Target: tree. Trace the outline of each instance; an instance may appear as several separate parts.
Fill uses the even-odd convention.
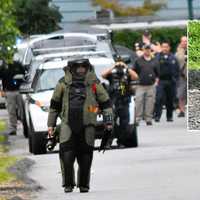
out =
[[[13,15],[14,9],[12,0],[0,0],[0,42],[0,60],[3,60],[7,62],[7,63],[12,62],[12,59],[14,51],[14,46],[16,42],[16,38],[19,34],[19,32],[16,26],[15,19],[15,18]]]
[[[139,7],[134,7],[121,5],[117,0],[92,0],[93,5],[95,6],[99,5],[103,9],[108,9],[112,10],[115,16],[125,17],[126,16],[145,16],[154,14],[154,13],[162,8],[165,4],[163,0],[160,0],[160,3],[152,3],[152,1],[150,0],[144,0],[143,6]]]
[[[21,32],[28,35],[33,34],[49,33],[51,32],[59,29],[59,22],[61,22],[62,16],[59,11],[57,7],[53,4],[52,4],[51,0],[15,0],[15,15],[17,19],[17,24]]]

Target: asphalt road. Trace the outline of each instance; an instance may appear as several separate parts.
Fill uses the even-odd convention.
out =
[[[39,182],[44,189],[36,194],[38,196],[33,199],[42,200],[120,200],[200,200],[199,182],[200,178],[200,132],[187,132],[186,124],[186,118],[175,118],[174,123],[166,122],[164,115],[160,123],[154,123],[152,127],[141,124],[138,130],[139,144],[138,148],[107,150],[105,154],[94,152],[94,159],[92,168],[91,183],[91,188],[90,193],[84,194],[80,194],[77,188],[73,193],[65,194],[61,185],[61,177],[58,157],[57,153],[38,156],[33,156],[28,153],[27,141],[20,135],[10,137],[11,147],[11,153],[15,155],[22,155],[32,159],[36,162],[29,174],[30,177]]]

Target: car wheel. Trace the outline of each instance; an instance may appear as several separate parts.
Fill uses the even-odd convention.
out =
[[[45,134],[40,132],[35,132],[32,124],[31,117],[30,119],[30,124],[29,141],[29,152],[30,152],[36,155],[41,154],[45,154],[47,152],[46,147],[46,141]]]
[[[35,132],[31,134],[32,151],[32,153],[36,155],[41,154],[45,154],[47,152],[46,149],[46,144],[45,135],[43,133],[39,133]]]

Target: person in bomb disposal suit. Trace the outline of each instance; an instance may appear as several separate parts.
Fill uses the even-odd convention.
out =
[[[60,114],[61,120],[61,126],[59,136],[60,147],[59,154],[62,173],[63,186],[65,192],[72,192],[75,185],[74,170],[74,164],[76,158],[77,160],[79,168],[78,173],[77,188],[78,186],[81,192],[88,192],[90,187],[90,171],[93,158],[93,151],[95,136],[95,127],[97,114],[99,109],[102,111],[105,125],[105,129],[112,129],[112,120],[113,116],[112,109],[109,97],[107,93],[97,78],[93,68],[88,59],[81,59],[79,60],[69,61],[67,67],[65,67],[65,76],[61,79],[59,81],[56,87],[51,100],[50,109],[48,119],[48,132],[49,136],[52,136],[56,125],[56,119]]]
[[[112,101],[114,107],[115,121],[119,118],[119,122],[120,130],[118,135],[117,136],[117,143],[120,148],[124,147],[123,142],[123,134],[127,129],[127,127],[129,123],[129,117],[130,119],[129,112],[129,104],[131,99],[130,90],[130,82],[138,79],[138,77],[136,73],[131,69],[129,69],[127,65],[119,59],[112,68],[109,69],[103,72],[102,75],[103,78],[108,80],[110,85],[109,88],[109,94]],[[109,142],[112,143],[112,141]]]

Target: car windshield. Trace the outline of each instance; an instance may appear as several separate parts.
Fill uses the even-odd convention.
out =
[[[44,70],[38,80],[37,85],[36,83],[36,88],[37,92],[39,92],[49,90],[53,90],[58,82],[60,78],[64,76],[64,72],[62,68],[58,69],[50,69]]]

